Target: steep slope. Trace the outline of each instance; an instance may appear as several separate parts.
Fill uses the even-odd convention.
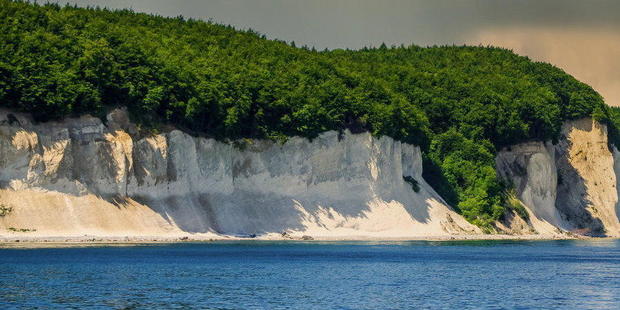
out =
[[[558,180],[554,146],[549,143],[533,142],[516,145],[501,151],[496,158],[498,174],[512,186],[514,187],[519,198],[530,214],[529,225],[534,232],[545,234],[553,234],[560,233],[557,227],[566,227],[555,205],[557,196],[557,180]],[[517,221],[515,216],[511,221]]]
[[[0,235],[7,234],[8,228],[37,230],[25,234],[43,236],[124,236],[166,236],[192,233],[204,236],[257,235],[311,236],[322,238],[411,238],[477,233],[481,232],[447,206],[422,177],[422,160],[419,148],[387,137],[377,138],[367,133],[361,134],[326,132],[312,141],[302,138],[293,138],[281,145],[270,141],[248,140],[235,146],[210,139],[192,137],[178,130],[140,139],[131,136],[135,129],[123,111],[117,110],[108,115],[106,126],[97,118],[87,116],[34,126],[27,117],[3,111],[0,115],[0,202],[14,210],[0,219]],[[419,186],[417,193],[403,177],[411,177]]]
[[[550,143],[534,142],[521,144],[502,150],[497,156],[497,167],[499,175],[514,186],[520,199],[529,211],[531,220],[530,224],[535,231],[546,234],[557,228],[579,234],[593,235],[620,236],[620,223],[618,219],[618,191],[617,187],[619,167],[616,147],[609,148],[606,126],[587,118],[578,120],[566,122],[563,126],[560,140],[555,146]]]
[[[607,127],[590,119],[582,119],[565,123],[562,129],[562,138],[556,149],[558,156],[558,167],[562,182],[558,186],[558,199],[555,206],[577,230],[596,235],[620,236],[620,224],[615,210],[618,203],[617,176],[614,170],[614,159],[608,145]]]

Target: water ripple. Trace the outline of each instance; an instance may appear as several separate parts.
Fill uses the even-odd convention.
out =
[[[306,243],[280,242],[228,242],[117,247],[52,248],[32,249],[0,249],[0,308],[83,309],[403,309],[616,309],[620,302],[620,243],[616,240],[596,241],[508,242],[504,241],[460,242],[344,242]]]

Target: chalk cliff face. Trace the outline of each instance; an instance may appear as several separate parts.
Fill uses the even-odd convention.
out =
[[[563,125],[561,137],[556,145],[549,143],[533,142],[517,145],[501,151],[497,157],[497,166],[499,175],[514,185],[518,196],[529,211],[532,229],[540,233],[550,233],[556,228],[581,234],[615,236],[620,236],[618,192],[618,176],[620,172],[619,153],[614,146],[610,152],[607,137],[607,127],[589,118],[567,122]]]
[[[556,227],[565,227],[564,223],[555,205],[557,197],[557,188],[558,178],[554,146],[549,143],[535,142],[530,142],[513,146],[509,149],[501,150],[496,159],[498,174],[514,187],[519,198],[530,214],[530,220],[527,232],[532,232],[546,234],[557,234],[562,232]]]
[[[8,229],[36,229],[32,234],[44,236],[81,236],[155,236],[191,234],[209,236],[242,235],[312,236],[322,238],[406,238],[481,233],[449,208],[422,177],[422,160],[419,148],[384,137],[379,138],[366,134],[327,132],[312,141],[301,138],[292,138],[282,145],[268,141],[248,141],[244,143],[226,144],[210,139],[192,137],[177,130],[136,140],[136,130],[122,110],[116,110],[108,115],[105,126],[98,118],[88,117],[34,125],[27,116],[0,111],[0,203],[11,208],[11,212],[0,218],[0,236]],[[414,191],[411,184],[403,180],[406,175],[419,182],[419,192]]]
[[[30,236],[141,236],[165,237],[194,236],[208,238],[257,235],[272,238],[311,236],[318,238],[350,239],[367,238],[411,238],[477,234],[482,233],[453,211],[422,178],[422,160],[419,148],[384,137],[379,138],[366,134],[327,132],[312,141],[295,137],[282,144],[256,140],[227,144],[210,139],[193,137],[178,130],[137,139],[137,131],[123,110],[115,110],[107,116],[106,125],[96,118],[86,117],[34,125],[26,115],[0,111],[0,208],[0,236],[19,235],[20,229]],[[563,236],[567,232],[594,235],[620,236],[618,174],[620,170],[620,152],[614,147],[608,148],[606,128],[589,118],[565,123],[559,143],[530,142],[512,146],[499,152],[496,161],[499,175],[514,186],[517,195],[530,215],[528,220],[513,214],[497,226],[508,233],[544,236]],[[417,193],[403,177],[411,177],[420,185]]]

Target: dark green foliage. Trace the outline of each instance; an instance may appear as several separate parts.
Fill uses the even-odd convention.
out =
[[[4,204],[0,204],[0,217],[4,217],[10,214],[13,210],[13,208],[5,205]]]
[[[593,117],[599,121],[605,123],[608,127],[609,141],[616,146],[620,146],[620,107],[611,107],[605,106],[601,108],[594,111]]]
[[[414,178],[410,176],[403,176],[404,181],[410,184],[415,193],[419,192],[420,189],[418,181]]]
[[[513,187],[508,187],[508,188],[505,193],[506,202],[506,206],[508,210],[512,210],[520,217],[524,220],[527,221],[530,219],[529,214],[525,208],[522,203],[518,198],[516,194],[516,192]]]
[[[529,214],[525,208],[522,204],[517,204],[519,205],[515,205],[513,209],[520,217],[526,221],[530,220],[529,219]]]
[[[498,148],[523,141],[557,139],[562,122],[567,119],[592,116],[608,124],[613,141],[619,140],[615,124],[619,114],[605,105],[600,95],[554,66],[530,61],[505,49],[490,47],[448,46],[425,48],[415,46],[392,48],[382,45],[377,49],[317,51],[276,40],[269,40],[254,31],[238,31],[231,27],[183,18],[166,18],[135,13],[127,10],[115,11],[46,5],[41,6],[19,1],[0,0],[0,106],[31,113],[40,121],[87,113],[102,116],[111,106],[127,106],[134,120],[144,128],[156,128],[162,124],[170,124],[195,133],[226,140],[245,138],[264,138],[282,140],[294,135],[312,138],[327,130],[367,131],[422,146],[425,158],[424,178],[469,220],[483,226],[499,218],[504,209],[502,188],[495,174],[493,158]]]
[[[35,229],[21,228],[9,227],[8,226],[8,230],[14,232],[34,232],[37,230]]]
[[[453,127],[446,132],[436,135],[430,147],[428,154],[429,160],[442,169],[442,177],[446,179],[448,185],[453,191],[451,203],[455,204],[458,209],[469,221],[480,226],[489,226],[493,222],[501,217],[504,212],[502,191],[503,187],[496,176],[493,145],[487,140],[476,141],[468,138]],[[446,184],[439,184],[438,188],[446,187]]]

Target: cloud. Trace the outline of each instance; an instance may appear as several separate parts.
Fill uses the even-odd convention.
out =
[[[620,107],[620,32],[610,28],[595,28],[591,27],[575,28],[565,28],[550,26],[511,26],[509,27],[496,27],[480,29],[469,35],[466,41],[471,44],[487,44],[509,48],[522,55],[526,55],[535,60],[549,62],[561,68],[578,79],[592,86],[605,98],[608,104]]]

